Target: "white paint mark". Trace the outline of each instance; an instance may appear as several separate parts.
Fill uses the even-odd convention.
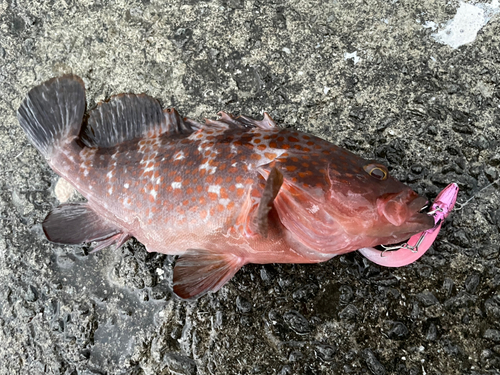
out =
[[[456,14],[453,18],[444,25],[445,27],[436,33],[431,35],[437,42],[445,44],[455,49],[465,44],[473,42],[476,38],[478,33],[488,22],[494,15],[500,12],[499,0],[493,0],[490,4],[482,3],[478,3],[474,5],[461,2]]]
[[[127,183],[125,183],[124,186],[124,188],[128,189],[130,185]]]
[[[180,182],[172,182],[171,185],[173,189],[180,189],[182,187],[182,183]]]
[[[354,53],[344,53],[344,60],[353,59],[354,64],[357,64],[361,59],[361,58],[357,56],[357,51],[352,52]]]
[[[428,21],[426,22],[422,25],[424,29],[425,28],[429,28],[433,30],[431,31],[435,31],[438,27],[438,26],[435,22],[431,21]]]

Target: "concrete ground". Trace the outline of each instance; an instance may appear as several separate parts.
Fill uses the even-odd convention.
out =
[[[422,374],[500,374],[500,198],[498,184],[479,190],[497,179],[500,160],[500,16],[487,7],[477,9],[492,17],[471,42],[455,49],[433,38],[457,12],[459,1],[367,0],[314,1],[236,0],[196,1],[114,0],[50,1],[2,0],[0,8],[0,374]],[[122,249],[89,254],[88,247],[53,245],[46,240],[39,224],[52,207],[59,205],[53,190],[57,177],[27,140],[16,119],[16,110],[29,89],[41,81],[72,71],[85,80],[89,108],[113,94],[144,91],[193,119],[213,118],[219,110],[259,117],[266,110],[280,125],[316,134],[366,157],[384,161],[395,176],[431,199],[450,181],[460,184],[459,202],[476,197],[450,216],[433,248],[413,265],[396,269],[380,268],[355,252],[318,265],[247,265],[220,291],[191,302],[180,301],[170,292],[173,257],[147,253],[139,243],[131,241]]]

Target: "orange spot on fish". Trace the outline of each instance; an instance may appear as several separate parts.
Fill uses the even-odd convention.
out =
[[[207,211],[205,210],[201,210],[199,213],[200,218],[203,220],[207,217]]]
[[[287,171],[292,172],[296,170],[297,168],[296,166],[292,165],[287,165],[286,167]]]
[[[209,200],[210,198],[213,202],[214,201],[218,200],[218,195],[214,193],[210,192],[208,194]]]
[[[217,206],[217,210],[218,212],[222,212],[226,209],[225,208],[222,204],[218,204]]]
[[[250,158],[250,159],[258,161],[261,159],[261,155],[255,153],[251,155]]]
[[[226,189],[223,187],[221,187],[219,195],[220,195],[220,198],[225,199],[229,198],[228,197],[228,195]]]
[[[271,160],[274,160],[277,156],[277,154],[273,153],[264,153],[265,157]]]

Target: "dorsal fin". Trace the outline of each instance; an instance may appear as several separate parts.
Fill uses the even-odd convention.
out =
[[[21,126],[26,133],[29,139],[46,158],[50,157],[53,151],[66,142],[73,140],[79,133],[85,109],[85,90],[83,82],[79,77],[72,75],[66,75],[61,77],[51,79],[30,90],[18,110],[18,118]]]
[[[163,110],[157,100],[145,94],[138,95],[132,94],[121,94],[112,97],[106,102],[101,102],[94,110],[90,111],[86,126],[82,131],[81,136],[83,142],[90,147],[111,147],[128,140],[144,137],[153,137],[164,133],[181,134],[190,133],[197,129],[195,122],[183,120],[175,109],[169,109]]]
[[[245,116],[239,116],[237,117],[231,114],[224,112],[219,112],[218,114],[221,118],[217,120],[206,119],[205,124],[206,126],[226,129],[233,128],[241,129],[250,128],[272,129],[277,127],[275,123],[266,111],[263,119],[259,121],[249,117]]]

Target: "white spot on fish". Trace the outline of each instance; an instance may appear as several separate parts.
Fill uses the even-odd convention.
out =
[[[224,199],[219,199],[219,203],[224,206],[226,206],[230,203],[230,199],[226,199],[228,198]]]
[[[113,192],[113,187],[111,187],[108,189],[108,193],[111,195]]]
[[[319,206],[315,205],[313,205],[310,207],[306,209],[312,214],[314,214],[319,211]]]
[[[128,189],[130,185],[127,183],[125,183],[124,186],[124,188]]]
[[[182,183],[180,182],[172,182],[171,185],[173,189],[180,189],[182,187]]]
[[[185,158],[184,153],[183,151],[178,151],[180,152],[175,153],[173,157],[174,160],[181,160]]]
[[[244,188],[244,185],[240,183],[238,183],[234,186],[236,186],[236,188]]]
[[[113,178],[113,171],[112,170],[110,171],[106,174],[106,176],[109,180],[112,176]]]
[[[210,185],[208,188],[208,192],[210,193],[214,193],[218,195],[220,194],[220,192],[221,186],[219,185]]]
[[[157,193],[153,188],[150,192],[151,196],[153,196],[154,199],[156,199]]]
[[[90,173],[89,172],[88,169],[85,169],[83,173],[85,177],[86,176]]]
[[[216,172],[217,168],[218,167],[210,166],[209,161],[208,161],[201,165],[200,164],[199,170],[204,169],[210,174],[214,174]]]

